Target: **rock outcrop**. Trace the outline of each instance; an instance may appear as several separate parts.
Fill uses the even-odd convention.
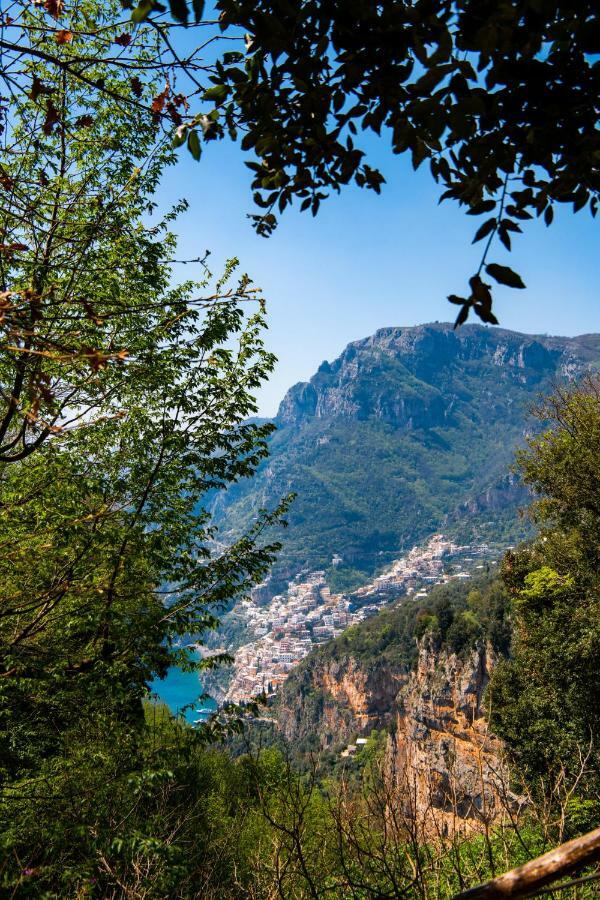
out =
[[[435,632],[429,632],[414,645],[415,654],[378,654],[375,642],[371,655],[334,652],[326,647],[310,655],[288,679],[275,703],[278,728],[298,753],[327,750],[341,757],[347,745],[377,729],[389,732],[382,771],[391,803],[420,829],[421,836],[468,830],[490,823],[514,808],[518,800],[510,794],[501,741],[488,731],[485,708],[485,692],[498,657],[488,638],[477,639],[458,654]]]
[[[395,699],[401,685],[406,679],[406,671],[402,668],[375,664],[365,667],[355,658],[348,656],[339,660],[320,660],[301,669],[284,684],[277,702],[277,719],[279,728],[293,746],[309,743],[312,749],[340,748],[357,734],[367,734],[372,730],[390,725],[394,717]]]
[[[497,658],[489,643],[480,643],[462,658],[453,653],[441,652],[431,637],[420,642],[417,665],[396,697],[396,712],[387,752],[386,766],[387,776],[395,787],[395,794],[405,813],[411,815],[423,830],[443,834],[451,830],[461,830],[495,820],[515,804],[515,799],[508,790],[508,776],[502,760],[502,743],[488,731],[483,701],[485,690]]]
[[[297,384],[289,390],[280,406],[277,419],[282,425],[313,418],[348,417],[362,419],[372,416],[396,423],[397,427],[432,427],[443,422],[448,413],[448,397],[445,390],[460,371],[467,375],[475,368],[484,379],[492,375],[498,383],[519,383],[526,386],[535,386],[549,376],[560,378],[574,374],[589,362],[597,362],[600,351],[600,337],[596,335],[569,338],[524,334],[497,328],[492,329],[476,325],[467,325],[456,331],[449,323],[432,323],[413,327],[381,328],[372,336],[349,344],[339,358],[332,363],[324,362],[310,382]],[[396,370],[397,378],[380,380],[379,376],[391,374],[390,363]],[[419,426],[413,422],[416,415]]]

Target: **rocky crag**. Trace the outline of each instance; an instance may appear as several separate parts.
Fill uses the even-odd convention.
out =
[[[314,664],[302,666],[298,675],[284,685],[277,703],[277,715],[278,727],[292,746],[304,746],[317,750],[339,748],[357,735],[369,734],[373,729],[391,725],[394,715],[394,702],[402,682],[406,680],[405,667],[375,664],[366,666],[351,655],[339,660],[318,659]]]
[[[366,666],[351,656],[339,660],[321,661],[305,670],[304,677],[282,692],[277,711],[278,727],[291,746],[303,746],[315,751],[334,750],[341,755],[344,746],[376,729],[386,729],[389,733],[385,758],[385,776],[404,813],[417,821],[423,830],[445,833],[451,828],[467,828],[496,819],[516,802],[508,789],[508,777],[502,758],[502,744],[488,731],[483,698],[497,655],[487,642],[479,643],[463,657],[440,649],[429,636],[420,642],[416,667],[412,672],[406,666],[382,665]]]
[[[344,755],[347,745],[377,729],[388,731],[384,770],[389,789],[402,813],[412,818],[424,832],[468,829],[495,820],[519,801],[510,793],[501,742],[488,731],[485,708],[486,689],[496,663],[507,650],[506,621],[501,582],[490,577],[479,582],[435,588],[422,609],[410,599],[353,629],[324,648],[310,655],[288,679],[274,705],[278,727],[292,748]],[[480,611],[480,624],[472,611],[473,603]],[[465,632],[465,623],[470,623],[471,632]]]
[[[508,773],[503,762],[501,742],[488,731],[483,698],[497,656],[489,643],[480,642],[463,657],[441,650],[430,637],[421,641],[416,669],[410,674],[395,699],[396,711],[386,755],[386,770],[405,813],[411,816],[425,832],[435,831],[442,834],[494,821],[515,805],[516,799],[510,792]]]
[[[437,530],[457,536],[461,542],[476,539],[516,541],[523,536],[517,509],[524,501],[523,488],[507,475],[515,450],[532,427],[529,408],[554,381],[573,377],[600,363],[600,334],[568,338],[528,335],[470,324],[456,331],[448,324],[436,323],[414,327],[381,329],[371,337],[350,344],[335,362],[324,362],[310,381],[290,388],[274,421],[278,428],[270,442],[270,455],[253,480],[238,485],[218,500],[214,513],[225,534],[239,531],[251,521],[259,507],[273,505],[289,490],[299,494],[288,515],[289,527],[280,534],[284,545],[268,589],[277,594],[286,580],[302,571],[329,570],[335,590],[353,586]],[[337,557],[335,572],[330,563]]]

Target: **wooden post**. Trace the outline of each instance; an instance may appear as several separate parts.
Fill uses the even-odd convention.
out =
[[[600,827],[583,836],[572,840],[525,864],[483,884],[455,895],[454,900],[507,900],[507,898],[523,898],[529,896],[562,876],[573,873],[600,859]]]

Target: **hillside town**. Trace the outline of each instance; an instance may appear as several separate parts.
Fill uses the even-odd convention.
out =
[[[484,568],[485,562],[493,564],[501,551],[484,544],[458,546],[442,534],[434,534],[423,547],[415,547],[366,585],[348,594],[333,594],[326,582],[325,573],[320,571],[299,575],[289,583],[286,593],[275,596],[267,606],[260,605],[251,599],[242,602],[248,630],[254,637],[236,651],[226,700],[241,703],[259,695],[275,693],[295,666],[316,646],[337,637],[347,628],[375,614],[383,607],[406,595],[413,601],[423,600],[432,586],[456,579],[467,579],[475,572]],[[332,565],[339,565],[342,561],[339,556],[333,558]]]

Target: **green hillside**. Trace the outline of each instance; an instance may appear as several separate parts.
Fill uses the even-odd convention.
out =
[[[376,665],[412,669],[417,659],[416,638],[421,638],[426,633],[431,633],[437,641],[439,648],[460,654],[472,648],[477,641],[489,640],[495,651],[502,655],[507,655],[510,641],[510,632],[507,620],[507,597],[498,573],[487,574],[465,581],[454,581],[433,587],[428,597],[419,602],[405,600],[346,630],[338,637],[319,648],[303,661],[290,676],[283,689],[284,694],[293,692],[302,679],[302,673],[318,662],[340,660],[352,656],[365,668]]]
[[[422,538],[441,528],[464,539],[480,536],[494,540],[518,541],[526,527],[516,512],[526,501],[526,493],[510,473],[514,452],[530,426],[529,409],[551,382],[572,376],[600,362],[600,336],[572,338],[535,337],[498,329],[467,325],[456,333],[449,324],[437,324],[413,327],[380,329],[374,336],[351,344],[334,363],[324,363],[309,383],[295,385],[284,398],[275,421],[277,429],[270,442],[270,456],[251,483],[237,484],[214,508],[221,526],[236,533],[249,524],[261,507],[273,505],[282,495],[294,490],[298,495],[289,515],[289,528],[280,535],[284,546],[273,574],[273,585],[305,568],[328,568],[334,555],[342,556],[342,565],[335,571],[336,581],[352,583],[370,574]]]

